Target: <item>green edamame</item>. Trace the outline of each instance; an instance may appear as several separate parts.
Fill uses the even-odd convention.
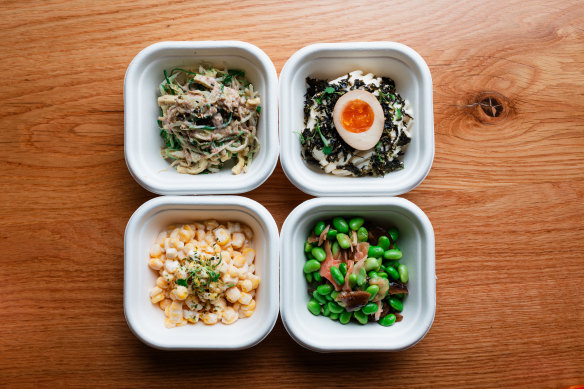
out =
[[[311,251],[311,253],[314,258],[315,259],[320,262],[323,262],[326,258],[326,253],[324,249],[320,247],[314,247]]]
[[[334,302],[335,301],[336,301],[337,296],[341,293],[338,291],[333,291],[330,295]]]
[[[323,305],[327,304],[327,300],[315,290],[313,293],[313,297],[319,304]]]
[[[313,277],[314,281],[319,282],[321,282],[322,278],[319,272],[317,271],[316,271],[312,273],[313,275]]]
[[[378,309],[379,308],[377,304],[375,303],[369,303],[365,305],[361,310],[364,314],[369,315],[374,314]]]
[[[395,243],[397,240],[399,236],[399,232],[397,228],[392,228],[388,230],[388,234],[393,242]]]
[[[304,272],[306,273],[310,273],[320,269],[321,263],[314,259],[307,261],[304,266]]]
[[[380,325],[388,327],[394,324],[396,320],[396,316],[393,314],[389,314],[379,320],[378,322]]]
[[[333,225],[338,232],[343,233],[345,234],[349,232],[349,226],[343,217],[336,217],[334,218],[333,219]]]
[[[324,230],[326,226],[324,221],[318,221],[314,228],[314,232],[317,237],[321,235]]]
[[[372,270],[373,271],[368,272],[368,277],[371,279],[379,277],[379,276],[377,272]]]
[[[386,236],[380,236],[378,240],[377,246],[382,247],[384,251],[389,249],[391,244],[391,243],[390,239]]]
[[[329,310],[333,313],[338,313],[336,314],[343,312],[344,308],[334,302],[329,302],[328,305]]]
[[[308,283],[310,283],[314,280],[313,279],[312,273],[305,273],[305,277]]]
[[[400,263],[398,260],[390,260],[385,262],[386,269],[390,267],[392,267],[396,269],[396,270]]]
[[[399,312],[401,312],[403,309],[403,302],[400,300],[394,297],[390,297],[388,300],[389,305],[394,309]]]
[[[330,229],[327,233],[327,239],[332,240],[334,240],[336,237],[338,233],[338,231],[334,229]]]
[[[378,246],[370,246],[369,249],[368,253],[368,257],[377,258],[379,258],[383,256],[384,254],[384,249]]]
[[[385,272],[378,272],[377,274],[379,277],[387,279],[388,278],[388,274]]]
[[[311,251],[313,247],[314,246],[310,243],[306,242],[304,247],[304,251],[307,253]]]
[[[336,241],[334,242],[333,243],[331,249],[333,256],[335,256],[339,253],[340,249],[340,247],[337,241]]]
[[[361,310],[359,310],[353,312],[353,315],[357,321],[361,324],[366,324],[368,321],[368,316],[364,314]]]
[[[358,273],[357,276],[357,284],[358,286],[362,286],[365,284],[367,277],[367,273],[365,269],[366,268],[361,268]]]
[[[350,229],[354,231],[356,231],[363,226],[364,222],[364,219],[360,217],[358,217],[350,219],[349,224]]]
[[[374,270],[378,270],[380,266],[376,258],[368,258],[365,260],[364,267],[366,271],[369,271]]]
[[[329,304],[324,304],[326,305],[323,305],[322,313],[324,317],[325,315],[327,318],[330,314],[331,313],[329,308],[328,305]]]
[[[345,277],[347,273],[347,264],[343,262],[339,265],[339,269],[343,275]]]
[[[308,302],[307,308],[313,315],[318,316],[321,312],[321,307],[320,305],[316,300],[312,299]]]
[[[397,281],[400,277],[398,272],[394,267],[390,266],[389,266],[385,268],[388,275],[392,280]]]
[[[398,260],[402,257],[402,253],[400,249],[394,248],[395,249],[390,249],[384,252],[383,254],[383,258],[387,260]]]
[[[339,320],[341,324],[348,324],[352,316],[352,312],[344,311],[339,316]]]
[[[375,285],[371,285],[367,287],[366,292],[370,294],[371,296],[369,300],[371,300],[376,296],[379,291],[379,286]]]
[[[338,267],[334,266],[331,266],[330,271],[333,279],[337,284],[342,285],[344,282],[344,277]]]
[[[339,314],[337,313],[331,313],[329,317],[332,320],[338,320],[339,318]]]
[[[331,301],[333,300],[330,294],[328,295],[324,295],[324,297],[327,301]]]
[[[340,247],[344,249],[348,249],[351,245],[351,241],[347,234],[342,233],[338,233],[336,237],[338,243]]]
[[[400,281],[403,283],[407,283],[408,279],[408,270],[406,265],[404,264],[400,264],[398,267],[397,272],[398,270]]]
[[[357,275],[355,274],[350,274],[349,277],[349,285],[352,289],[353,288],[357,285],[358,281]]]
[[[364,227],[360,227],[357,232],[357,238],[358,242],[366,242],[368,239],[368,232],[366,228]]]
[[[322,284],[324,285],[319,285],[316,289],[317,292],[321,295],[326,295],[330,294],[333,290],[334,289],[332,285],[330,284]]]

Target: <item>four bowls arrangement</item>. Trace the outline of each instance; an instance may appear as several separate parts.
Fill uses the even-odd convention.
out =
[[[431,223],[421,209],[405,199],[390,197],[408,192],[421,183],[430,170],[434,153],[432,86],[430,73],[425,61],[414,51],[401,43],[385,42],[311,45],[300,50],[289,59],[281,72],[279,84],[274,66],[267,55],[257,47],[243,42],[226,41],[222,42],[162,42],[147,47],[137,55],[128,67],[124,84],[125,122],[125,157],[129,171],[139,184],[148,190],[164,196],[148,201],[135,212],[128,223],[125,234],[124,309],[129,327],[136,336],[150,346],[163,349],[243,349],[257,344],[271,332],[280,311],[286,330],[302,346],[320,352],[343,351],[396,351],[411,347],[423,338],[431,326],[435,311],[434,235]],[[148,292],[157,277],[147,265],[148,251],[159,232],[169,224],[208,219],[242,221],[253,229],[257,272],[261,279],[255,315],[230,325],[198,325],[167,329],[163,326],[163,312],[149,301]],[[303,107],[307,76],[330,79],[357,69],[393,78],[400,94],[410,100],[415,110],[412,141],[404,157],[405,168],[380,178],[366,177],[355,178],[332,176],[310,166],[301,159],[297,132],[303,129]],[[234,175],[227,169],[214,174],[193,176],[177,173],[160,155],[161,142],[157,124],[157,91],[164,69],[179,66],[188,67],[203,63],[243,70],[262,98],[262,113],[258,126],[258,137],[262,147],[246,174]],[[412,292],[404,306],[404,320],[390,328],[352,323],[341,325],[321,316],[315,317],[306,308],[309,298],[302,269],[304,258],[302,248],[309,230],[316,221],[334,215],[359,215],[378,222],[397,226],[401,233],[400,243],[410,275],[409,287]],[[261,185],[273,172],[279,155],[285,173],[292,183],[306,193],[323,197],[309,200],[298,206],[285,221],[280,234],[272,215],[257,202],[238,196],[176,196],[244,193]],[[278,141],[278,102],[280,136]]]

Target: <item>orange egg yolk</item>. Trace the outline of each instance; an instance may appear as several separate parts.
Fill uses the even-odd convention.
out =
[[[341,115],[341,121],[345,129],[350,132],[357,133],[361,133],[369,130],[374,120],[374,113],[369,104],[364,101],[359,99],[355,99],[346,104]]]

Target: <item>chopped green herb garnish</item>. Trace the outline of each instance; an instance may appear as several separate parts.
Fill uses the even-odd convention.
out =
[[[261,112],[262,107],[260,106],[259,105],[256,109],[257,114],[258,113],[262,113]]]
[[[171,86],[171,83],[168,77],[166,70],[163,71],[166,81],[167,84],[165,89],[170,92],[170,94],[174,95],[175,94],[174,91]]]
[[[223,84],[227,84],[231,82],[234,76],[245,76],[245,72],[244,72],[240,70],[228,70],[228,74],[225,77],[223,81]]]
[[[179,285],[186,287],[188,286],[187,281],[186,279],[177,279],[176,284]]]
[[[325,155],[329,155],[332,151],[332,147],[330,145],[328,141],[323,135],[320,129],[318,121],[316,124],[316,128],[319,134],[324,145],[324,147],[322,150]]]
[[[297,134],[299,137],[301,144],[305,144],[306,141],[304,137],[301,132],[294,131],[293,133]]]

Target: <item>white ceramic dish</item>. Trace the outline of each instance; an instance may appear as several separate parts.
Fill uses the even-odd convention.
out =
[[[296,52],[285,64],[280,75],[280,125],[281,161],[284,172],[293,184],[306,193],[317,196],[391,196],[406,193],[421,183],[431,169],[434,153],[434,132],[432,82],[429,68],[421,56],[410,48],[402,44],[391,42],[368,42],[364,43],[342,43],[310,45]],[[404,170],[389,173],[383,177],[340,177],[325,173],[318,167],[309,165],[303,161],[300,155],[300,143],[296,132],[300,132],[304,127],[303,109],[307,87],[305,81],[307,76],[329,80],[358,69],[381,76],[391,77],[396,83],[396,87],[401,96],[410,100],[414,113],[414,122],[412,130],[412,140],[404,157]]]
[[[408,348],[420,341],[429,330],[433,322],[436,307],[434,234],[432,226],[426,215],[414,204],[402,198],[319,198],[306,201],[293,210],[283,224],[280,241],[281,263],[280,281],[281,285],[280,307],[282,320],[287,331],[299,344],[314,351],[325,352],[354,351],[396,351]],[[305,260],[303,249],[307,236],[317,221],[343,215],[347,217],[358,215],[384,225],[394,225],[400,230],[399,246],[404,255],[400,261],[408,266],[409,274],[408,288],[411,294],[404,300],[403,320],[390,327],[384,327],[375,323],[360,325],[352,322],[344,325],[323,316],[314,316],[306,309],[309,298],[306,281],[302,270]]]
[[[242,349],[250,347],[258,343],[267,336],[275,324],[278,314],[279,281],[278,276],[278,228],[270,213],[258,203],[252,200],[238,196],[190,197],[163,196],[151,200],[142,205],[131,217],[126,228],[124,244],[124,311],[128,325],[134,334],[145,343],[155,348],[176,350],[183,349]],[[168,225],[197,221],[215,218],[220,221],[239,221],[247,224],[254,231],[253,246],[256,251],[256,272],[261,278],[256,297],[257,303],[255,313],[249,318],[241,319],[230,325],[218,324],[207,326],[200,322],[196,324],[169,329],[164,326],[165,313],[157,306],[151,303],[148,292],[155,284],[157,274],[148,267],[149,251],[159,232],[165,229]]]
[[[124,141],[125,159],[130,172],[139,184],[151,192],[167,195],[244,193],[261,185],[273,172],[278,158],[277,119],[277,74],[272,62],[264,52],[255,46],[248,43],[233,41],[223,41],[207,42],[160,42],[147,47],[136,56],[128,67],[124,83],[125,128]],[[245,71],[245,76],[259,92],[262,100],[262,108],[257,134],[262,148],[254,158],[246,174],[233,175],[228,167],[218,173],[203,175],[178,174],[161,155],[160,150],[162,143],[157,123],[159,111],[157,103],[158,85],[163,79],[163,70],[178,67],[196,66],[202,62]]]

